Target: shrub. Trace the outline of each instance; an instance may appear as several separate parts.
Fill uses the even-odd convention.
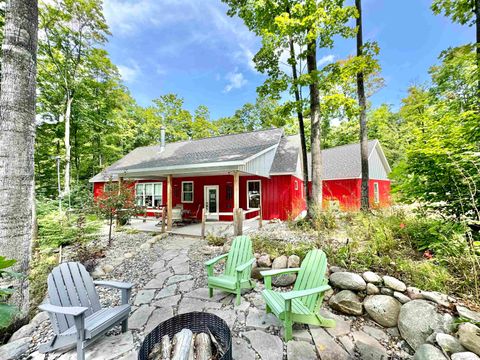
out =
[[[227,239],[223,237],[216,236],[212,234],[208,233],[210,234],[207,234],[206,239],[207,243],[212,246],[223,246],[226,242]]]
[[[254,252],[261,253],[259,254],[265,253],[270,255],[275,258],[279,256],[284,255],[289,256],[294,254],[299,256],[302,260],[310,250],[317,247],[316,243],[306,242],[299,242],[291,243],[280,240],[273,240],[267,237],[261,236],[254,236],[252,240]]]

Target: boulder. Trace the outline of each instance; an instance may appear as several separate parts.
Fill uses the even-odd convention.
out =
[[[270,255],[266,254],[262,255],[257,259],[258,268],[259,267],[271,267],[272,263],[270,257]]]
[[[10,360],[17,359],[27,351],[31,343],[32,339],[31,337],[24,337],[8,343],[6,345],[0,346],[0,359],[5,360]]]
[[[453,354],[454,353],[462,352],[466,351],[457,338],[453,337],[452,335],[441,333],[437,333],[435,339],[436,342],[441,348],[444,352],[445,353]]]
[[[332,285],[337,288],[347,290],[362,291],[366,289],[366,283],[364,279],[359,275],[354,273],[346,272],[336,272],[330,275],[329,279]]]
[[[411,299],[406,295],[400,292],[396,291],[393,294],[393,295],[400,303],[404,304],[410,301]]]
[[[387,287],[395,291],[403,292],[406,291],[407,288],[405,284],[401,281],[393,277],[389,276],[383,276],[383,281],[386,287]]]
[[[329,301],[329,305],[334,309],[346,314],[357,315],[363,315],[363,307],[362,303],[357,295],[353,292],[349,290],[343,290],[331,297]]]
[[[430,344],[424,344],[420,346],[419,346],[415,353],[413,360],[447,360],[447,359],[443,354],[441,350]]]
[[[433,291],[430,292],[426,291],[421,291],[422,295],[424,299],[432,301],[440,305],[445,307],[449,307],[450,303],[449,298],[447,295],[437,292]]]
[[[382,280],[380,276],[373,272],[369,271],[362,273],[362,276],[366,282],[372,283],[375,284],[381,284],[382,282]]]
[[[475,354],[471,352],[462,352],[453,354],[452,353],[451,360],[480,360],[480,357]]]
[[[472,311],[467,308],[463,306],[458,305],[457,304],[456,309],[459,314],[459,316],[472,320],[475,322],[479,322],[480,324],[480,313]]]
[[[407,296],[409,296],[409,298],[413,300],[420,299],[424,299],[421,290],[415,287],[407,287],[406,292],[407,292]]]
[[[467,349],[477,355],[480,355],[480,328],[471,323],[463,323],[459,325],[457,334],[459,338],[460,343]]]
[[[394,291],[391,289],[386,287],[382,287],[380,290],[380,293],[384,295],[393,296]]]
[[[367,283],[366,292],[369,295],[375,295],[380,293],[380,291],[378,287],[372,283]]]
[[[365,360],[388,360],[388,355],[386,349],[374,338],[361,331],[357,331],[353,333],[353,336],[355,347],[360,356],[360,359]]]
[[[286,287],[291,285],[295,283],[296,278],[296,274],[283,274],[276,276],[272,277],[272,285],[278,287]]]
[[[341,267],[335,266],[331,266],[329,269],[330,273],[340,272],[344,272],[347,270]]]
[[[255,279],[259,280],[263,279],[263,276],[261,274],[262,271],[272,270],[268,267],[253,267],[251,273],[251,277]]]
[[[385,295],[375,295],[371,296],[367,296],[363,304],[366,311],[372,318],[376,322],[381,325],[385,327],[393,327],[397,325],[398,319],[399,314],[401,306],[400,302],[392,297]]]
[[[293,255],[289,256],[287,264],[288,268],[296,268],[300,266],[300,257],[296,255]]]
[[[427,338],[437,329],[444,327],[444,320],[442,316],[436,312],[436,307],[431,303],[424,300],[413,300],[401,306],[398,321],[398,327],[401,335],[414,350],[426,342]]]
[[[288,257],[284,255],[283,255],[274,259],[272,265],[272,269],[283,269],[287,268],[288,261]]]

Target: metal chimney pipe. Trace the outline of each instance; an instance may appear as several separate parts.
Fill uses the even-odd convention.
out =
[[[160,130],[161,130],[160,148],[160,152],[163,152],[165,149],[165,128],[163,125]]]

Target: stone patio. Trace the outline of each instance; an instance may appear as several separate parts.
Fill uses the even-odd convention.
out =
[[[399,339],[389,334],[373,322],[361,317],[352,317],[335,314],[326,308],[321,310],[323,316],[337,319],[337,327],[333,329],[325,329],[298,325],[294,326],[293,341],[283,343],[283,330],[281,322],[271,314],[266,314],[261,292],[264,285],[260,282],[255,290],[243,294],[241,306],[233,307],[234,296],[216,290],[213,298],[209,298],[203,262],[219,253],[221,248],[209,247],[204,240],[171,235],[158,236],[147,241],[149,245],[130,250],[129,257],[125,256],[127,263],[147,252],[152,261],[149,265],[148,278],[135,289],[131,300],[132,312],[129,321],[129,331],[122,335],[118,328],[88,348],[86,358],[90,360],[129,359],[136,359],[139,346],[145,335],[161,322],[175,315],[192,311],[205,311],[214,313],[226,321],[232,331],[233,339],[233,358],[239,360],[279,360],[320,359],[324,360],[365,358],[372,359],[395,359],[412,358],[407,352],[399,349]],[[27,358],[37,360],[52,359],[65,360],[76,359],[73,351],[53,353],[46,356],[35,351]],[[367,357],[358,357],[358,348],[362,350]]]

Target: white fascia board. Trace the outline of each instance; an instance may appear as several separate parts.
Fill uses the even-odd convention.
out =
[[[206,163],[195,164],[179,165],[159,167],[145,168],[130,170],[126,169],[122,170],[112,170],[111,173],[114,174],[131,174],[135,173],[156,172],[166,172],[180,170],[190,170],[195,171],[195,169],[202,169],[216,167],[216,168],[233,167],[238,167],[246,164],[257,157],[262,155],[269,151],[276,148],[277,144],[263,150],[258,153],[243,160],[222,162]]]

